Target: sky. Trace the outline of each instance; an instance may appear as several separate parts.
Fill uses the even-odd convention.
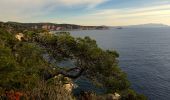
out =
[[[159,23],[163,24],[170,25],[170,0],[0,0],[0,21],[4,21],[5,22],[9,21],[24,22],[45,22],[60,23],[58,24],[65,23],[73,24],[86,25],[105,25],[112,26],[133,25],[139,24],[154,23]]]

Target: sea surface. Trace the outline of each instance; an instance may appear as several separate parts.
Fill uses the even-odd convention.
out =
[[[122,70],[126,72],[134,90],[145,95],[150,99],[148,100],[170,100],[170,28],[125,28],[121,29],[99,30],[92,30],[74,31],[70,31],[72,36],[79,37],[90,36],[91,38],[96,40],[98,44],[101,48],[105,49],[118,50],[116,51],[120,54],[119,63],[119,64]],[[82,85],[86,87],[83,88],[91,88],[91,87],[87,85]]]

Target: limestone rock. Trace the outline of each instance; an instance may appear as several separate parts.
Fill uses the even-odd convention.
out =
[[[19,33],[15,35],[15,38],[19,40],[19,41],[23,40],[21,39],[24,38],[24,34],[20,33]]]
[[[114,94],[108,94],[107,96],[107,100],[120,100],[120,94],[119,94],[115,92]]]

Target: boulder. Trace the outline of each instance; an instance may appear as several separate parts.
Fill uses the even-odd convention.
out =
[[[119,94],[115,92],[114,94],[108,94],[107,96],[107,100],[120,100],[120,95]]]
[[[74,84],[70,83],[66,84],[63,85],[63,86],[67,92],[68,91],[70,93],[71,93],[74,87]]]
[[[15,38],[19,40],[20,41],[24,38],[24,34],[20,33],[19,33],[15,35]]]

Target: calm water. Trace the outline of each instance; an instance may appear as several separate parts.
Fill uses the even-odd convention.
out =
[[[132,88],[136,90],[138,92],[144,94],[149,97],[150,100],[170,100],[170,28],[140,28],[125,28],[125,29],[118,30],[120,29],[103,30],[99,30],[77,31],[71,31],[71,34],[76,37],[80,37],[89,36],[97,41],[98,44],[101,48],[106,49],[112,49],[117,50],[120,54],[120,66],[128,75],[128,77],[132,84]]]

